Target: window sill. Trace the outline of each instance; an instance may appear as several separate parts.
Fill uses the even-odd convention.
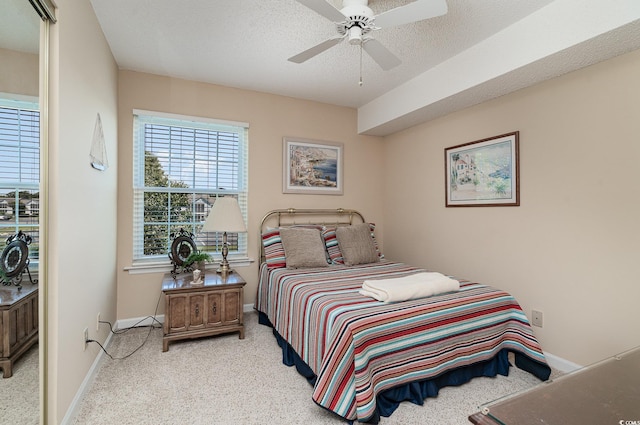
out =
[[[162,261],[157,262],[144,262],[134,263],[130,266],[125,267],[124,270],[131,274],[163,273],[172,272],[173,266],[170,262]],[[246,257],[239,257],[237,258],[228,258],[231,267],[246,267],[255,261],[253,259]],[[216,270],[219,266],[219,260],[214,262],[206,264],[205,270]]]

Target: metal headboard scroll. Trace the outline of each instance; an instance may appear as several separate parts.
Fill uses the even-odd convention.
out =
[[[267,226],[274,227],[288,226],[292,225],[301,224],[334,225],[352,225],[355,218],[364,224],[365,218],[358,210],[340,208],[336,209],[304,209],[288,208],[286,209],[279,209],[268,212],[261,221],[258,240],[260,245],[260,261],[264,263],[264,247],[262,243],[262,234],[267,228]],[[302,220],[307,219],[307,222],[300,221],[296,221],[296,217]]]

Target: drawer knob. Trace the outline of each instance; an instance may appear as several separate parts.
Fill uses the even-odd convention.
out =
[[[196,304],[195,309],[195,313],[197,317],[199,314],[199,304]]]
[[[212,311],[215,315],[217,308],[216,302],[215,301],[212,306]]]

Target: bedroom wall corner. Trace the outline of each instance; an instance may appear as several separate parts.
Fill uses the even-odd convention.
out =
[[[640,322],[636,319],[640,287],[635,283],[636,265],[640,252],[637,237],[640,233],[640,202],[635,185],[637,174],[636,160],[639,156],[640,112],[640,50],[618,57],[449,115],[387,137],[385,141],[385,253],[388,257],[502,288],[514,294],[529,317],[533,308],[544,312],[544,328],[533,327],[545,351],[578,364],[588,364],[640,344]],[[519,207],[445,208],[444,148],[509,132],[520,130],[520,171],[521,203]]]

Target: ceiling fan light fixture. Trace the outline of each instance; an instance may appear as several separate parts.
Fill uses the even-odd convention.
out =
[[[353,45],[360,45],[362,42],[362,28],[356,25],[348,29],[348,39],[350,44]]]
[[[372,32],[388,26],[398,26],[427,19],[447,13],[447,0],[415,0],[405,5],[388,10],[377,15],[368,6],[370,0],[342,0],[343,8],[339,10],[327,0],[296,0],[331,21],[335,24],[338,35],[327,40],[288,59],[290,62],[301,63],[323,52],[348,38],[350,44],[361,46],[361,55],[363,49],[384,70],[390,70],[402,62],[382,44],[372,37]]]

